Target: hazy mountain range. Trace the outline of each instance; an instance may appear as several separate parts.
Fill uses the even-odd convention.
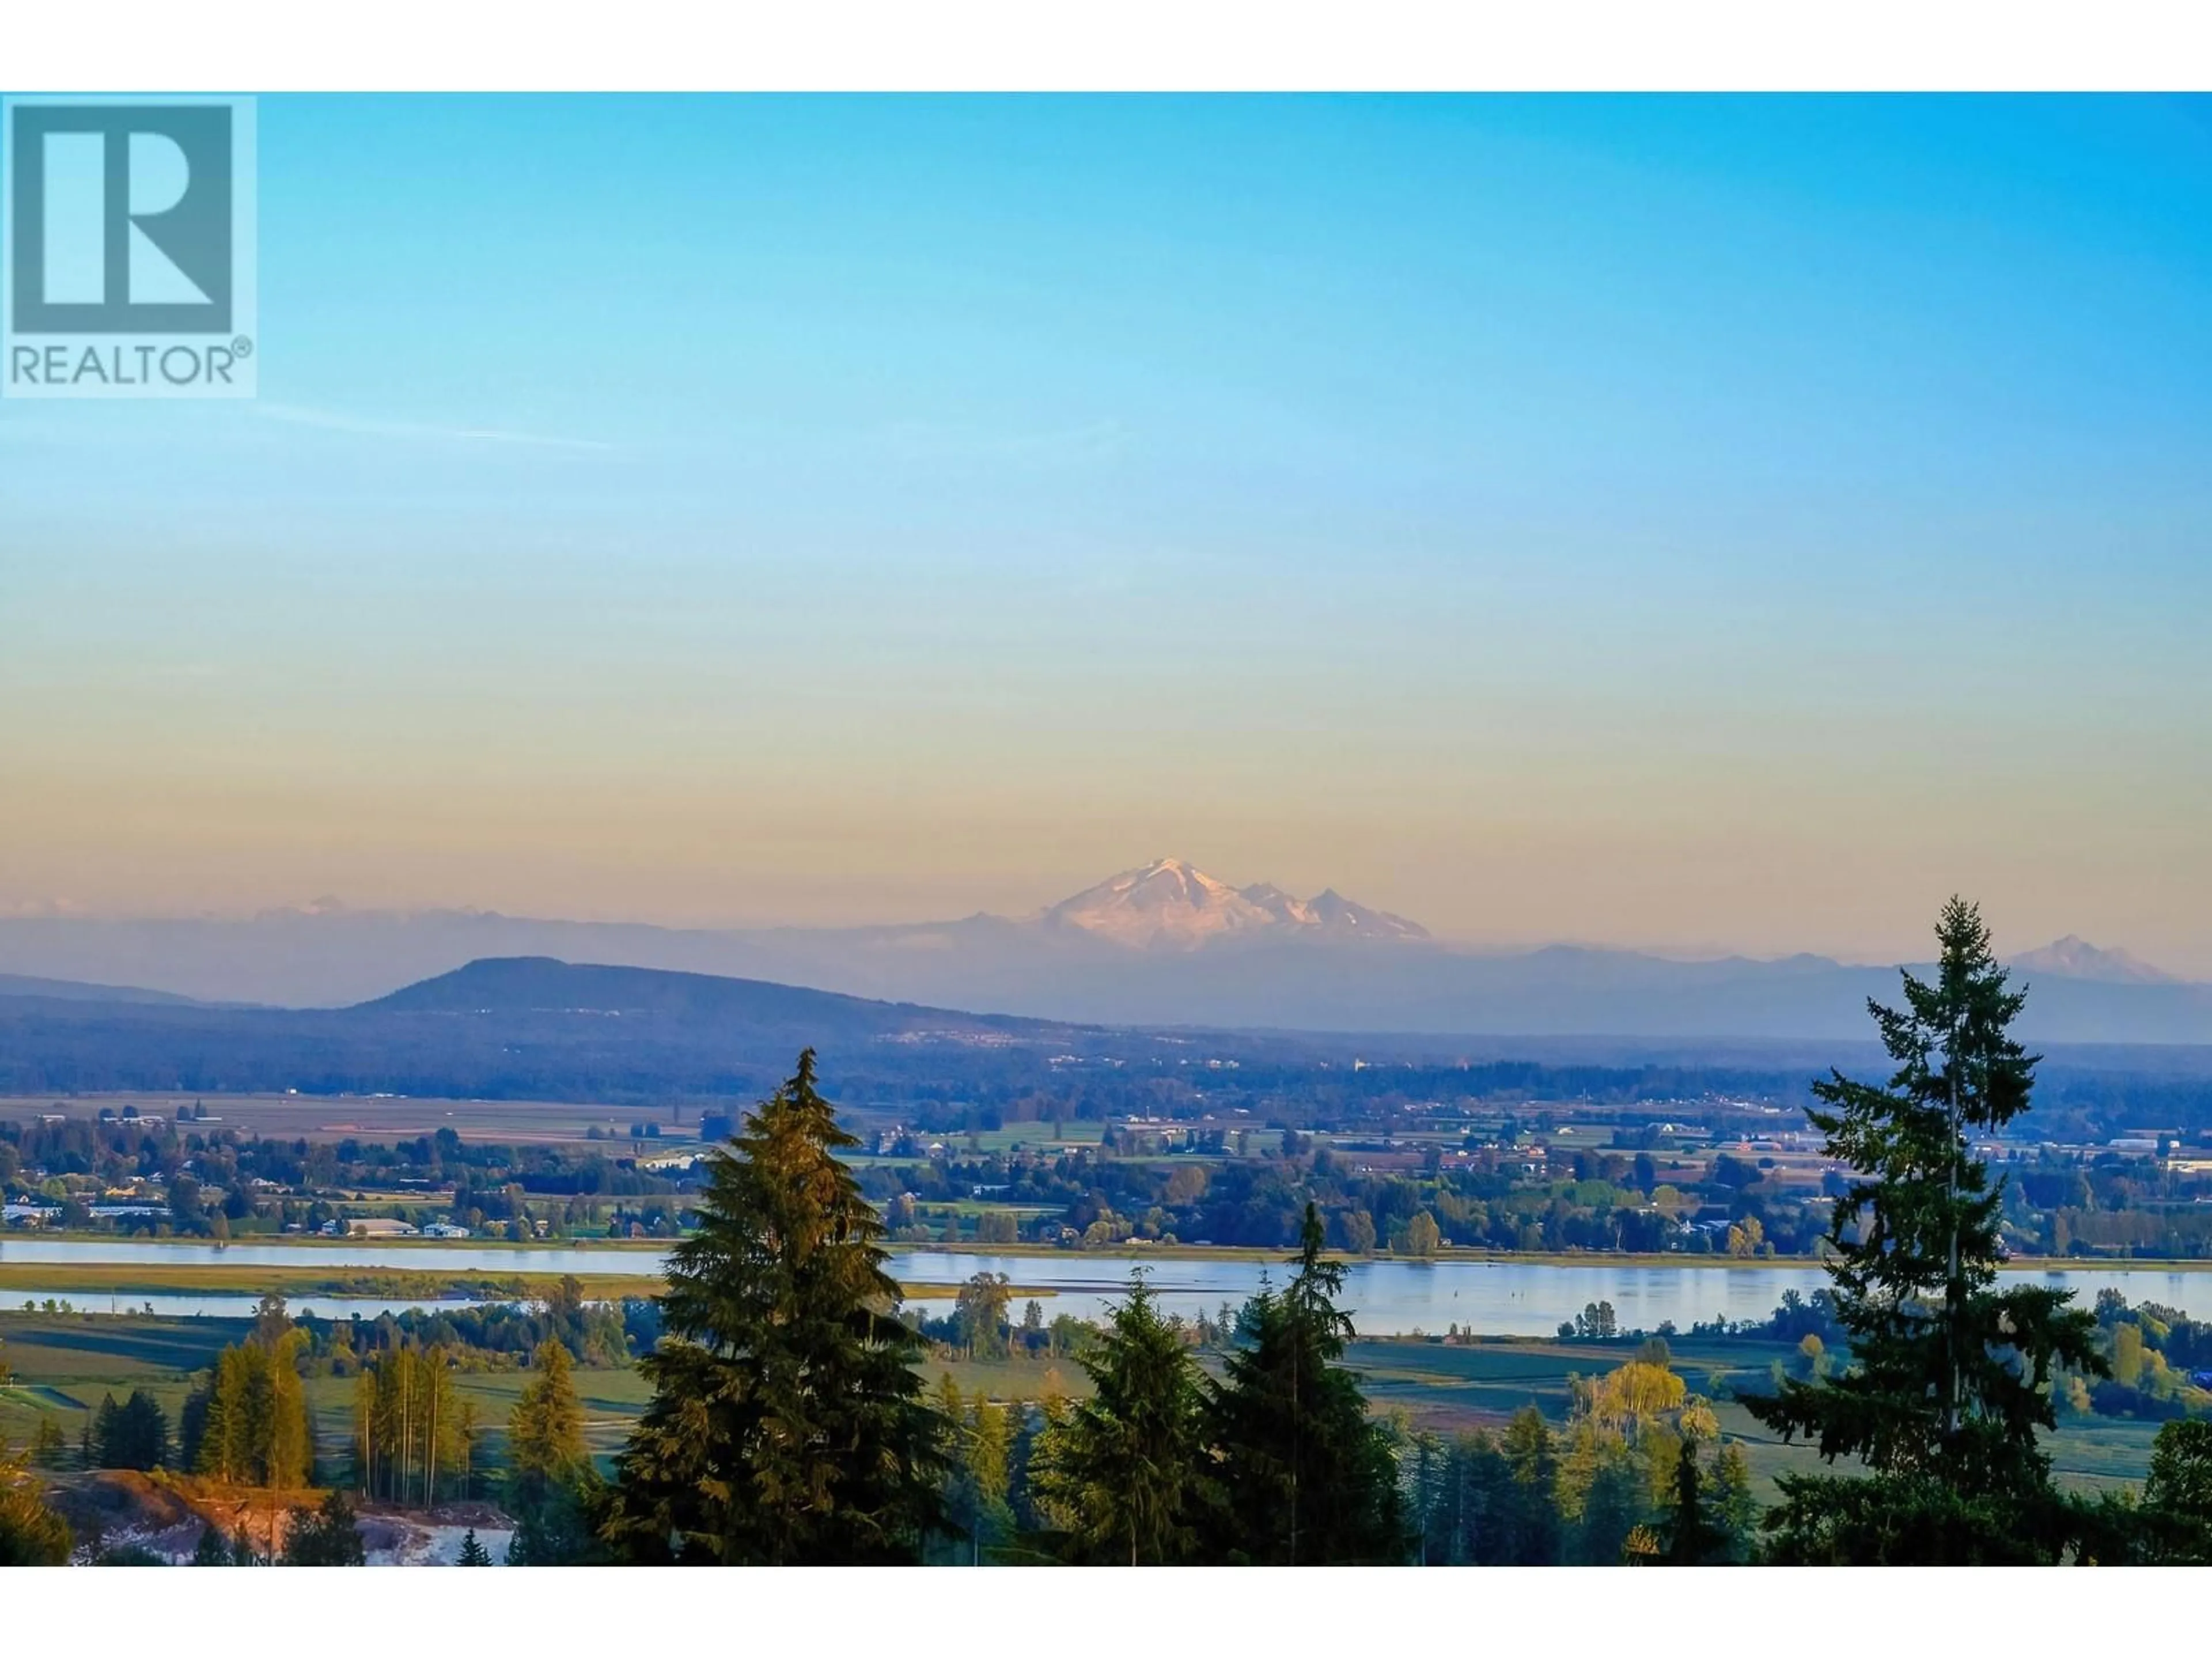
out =
[[[1019,919],[983,914],[943,923],[865,927],[706,930],[507,917],[495,913],[353,911],[327,904],[239,920],[102,921],[58,915],[0,919],[0,975],[136,988],[207,1000],[299,1007],[356,1005],[483,958],[527,957],[738,977],[879,999],[1060,1021],[1287,1030],[1542,1036],[1866,1038],[1865,999],[1896,996],[1896,969],[1844,964],[1819,956],[1682,961],[1643,952],[1571,945],[1486,952],[1437,941],[1421,925],[1326,891],[1304,900],[1264,882],[1240,887],[1165,858]],[[2180,981],[2118,950],[2100,950],[2071,936],[2014,959],[2032,988],[2023,1031],[2042,1043],[2212,1043],[2212,987]]]

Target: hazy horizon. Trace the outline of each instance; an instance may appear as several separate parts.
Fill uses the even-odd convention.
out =
[[[311,919],[332,915],[424,917],[444,915],[501,917],[515,921],[738,933],[819,929],[927,927],[986,915],[1012,921],[1028,921],[1072,894],[1062,892],[1047,902],[1011,907],[981,905],[958,914],[876,917],[852,922],[811,922],[805,920],[665,918],[631,915],[518,912],[469,904],[370,906],[350,904],[337,895],[248,908],[152,911],[98,911],[71,904],[46,903],[0,909],[0,922],[36,921],[80,921],[122,925],[173,922],[247,923],[276,918]],[[1554,948],[1635,953],[1686,963],[1737,957],[1776,962],[1798,956],[1822,957],[1844,966],[1888,966],[1933,959],[1925,947],[1885,954],[1859,954],[1807,945],[1780,950],[1753,950],[1723,942],[1554,936],[1497,938],[1457,935],[1431,929],[1436,946],[1483,955],[1505,956]],[[2012,957],[2069,940],[2141,958],[2122,941],[2096,939],[2069,933],[2032,940],[1998,936],[1993,940],[2000,957]],[[2168,964],[2153,962],[2144,965],[2162,969]]]
[[[260,401],[0,404],[0,914],[240,915],[312,901],[709,927],[909,922],[1029,911],[1165,853],[1236,882],[1338,890],[1459,942],[1914,959],[1946,895],[1977,898],[2007,952],[2071,934],[2212,980],[2212,115],[2204,99],[263,99],[259,100]]]

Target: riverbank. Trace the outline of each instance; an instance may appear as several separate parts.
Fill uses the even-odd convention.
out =
[[[523,1252],[562,1249],[665,1253],[675,1241],[672,1239],[609,1239],[582,1237],[520,1241],[473,1237],[459,1241],[416,1236],[337,1237],[313,1233],[242,1232],[226,1241],[199,1237],[153,1237],[99,1231],[41,1227],[34,1230],[0,1232],[0,1260],[4,1260],[9,1243],[48,1242],[84,1244],[111,1243],[184,1249],[276,1249],[307,1251],[356,1249],[365,1243],[397,1249],[441,1249],[459,1243],[472,1251]]]
[[[34,1290],[40,1293],[125,1297],[184,1292],[327,1297],[425,1297],[434,1300],[543,1299],[555,1291],[563,1275],[553,1273],[511,1274],[337,1269],[307,1265],[167,1263],[10,1263],[0,1260],[0,1304],[11,1291]],[[587,1300],[653,1293],[663,1283],[658,1277],[628,1274],[576,1274]]]
[[[295,1234],[244,1234],[228,1241],[192,1238],[155,1238],[82,1230],[40,1229],[0,1233],[0,1264],[5,1264],[10,1243],[53,1242],[89,1246],[115,1244],[139,1249],[337,1251],[373,1244],[380,1251],[466,1249],[469,1253],[526,1254],[550,1250],[664,1255],[678,1240],[570,1238],[520,1241],[473,1237],[462,1241],[411,1237],[343,1237]],[[1330,1251],[1331,1257],[1350,1263],[1444,1264],[1462,1263],[1572,1268],[1616,1267],[1691,1269],[1705,1272],[1755,1272],[1823,1266],[1825,1255],[1741,1257],[1685,1252],[1499,1251],[1443,1246],[1427,1256]],[[1079,1250],[1037,1243],[988,1243],[885,1240],[883,1246],[889,1254],[952,1255],[1058,1261],[1286,1263],[1295,1253],[1282,1248],[1130,1243]],[[2020,1255],[2007,1259],[2008,1269],[2059,1273],[2212,1273],[2212,1259]]]

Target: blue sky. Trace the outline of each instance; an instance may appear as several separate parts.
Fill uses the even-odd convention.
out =
[[[1024,907],[1167,852],[1234,878],[1340,888],[1465,937],[1900,951],[1954,887],[1978,893],[2016,945],[2071,930],[2212,975],[2212,878],[2204,867],[2212,576],[2212,106],[2183,100],[647,100],[268,98],[260,104],[260,399],[257,404],[0,404],[0,682],[23,787],[0,805],[0,904],[166,913],[312,898],[704,921],[896,919]]]

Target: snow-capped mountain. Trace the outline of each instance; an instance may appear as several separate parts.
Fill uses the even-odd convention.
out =
[[[2008,965],[2024,972],[2061,975],[2068,978],[2115,983],[2142,984],[2178,983],[2178,977],[2156,968],[2120,948],[2099,948],[2070,933],[2050,944],[2011,957]]]
[[[1263,882],[1238,890],[1180,860],[1166,857],[1140,868],[1125,871],[1040,913],[1036,921],[1046,928],[1071,928],[1129,948],[1146,950],[1193,950],[1230,938],[1353,938],[1387,940],[1426,940],[1427,930],[1404,918],[1361,906],[1330,890],[1303,901],[1280,888]]]

